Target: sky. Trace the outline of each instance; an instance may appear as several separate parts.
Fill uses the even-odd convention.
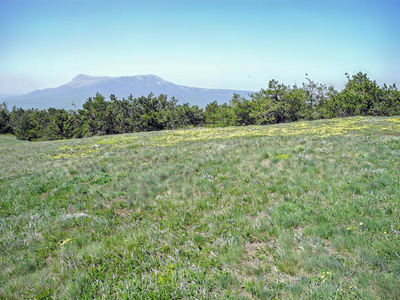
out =
[[[341,90],[346,82],[345,73],[354,74],[361,71],[380,84],[386,83],[400,85],[400,1],[396,0],[262,0],[201,0],[148,0],[144,1],[102,0],[0,0],[0,94],[23,94],[38,89],[57,87],[70,81],[78,74],[97,76],[127,76],[153,74],[173,83],[195,87],[236,89],[256,91],[266,87],[271,79],[290,85],[299,85],[305,81],[306,74],[316,82],[331,85]]]

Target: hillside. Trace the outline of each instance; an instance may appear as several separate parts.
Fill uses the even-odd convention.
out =
[[[70,109],[73,108],[71,104],[73,101],[79,109],[88,98],[95,96],[97,91],[107,98],[112,94],[116,95],[119,99],[126,98],[131,94],[136,97],[149,95],[151,92],[155,95],[164,94],[179,100],[179,103],[187,103],[204,107],[209,103],[215,100],[221,103],[228,102],[232,97],[234,93],[247,97],[251,91],[232,90],[224,89],[212,89],[189,87],[174,84],[154,75],[148,75],[117,77],[111,77],[91,76],[79,74],[70,82],[59,87],[40,90],[24,95],[9,97],[2,97],[0,101],[7,101],[10,107],[14,106],[25,108],[31,108],[46,109],[50,107]]]
[[[93,298],[116,299],[206,299],[214,298],[247,299],[291,298],[300,299],[400,299],[400,217],[399,213],[400,167],[400,118],[357,117],[265,126],[206,128],[127,134],[48,142],[20,142],[10,135],[0,135],[0,299],[84,299]]]

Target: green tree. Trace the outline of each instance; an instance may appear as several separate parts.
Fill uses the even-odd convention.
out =
[[[261,89],[261,91],[250,95],[254,106],[252,107],[254,108],[251,115],[254,119],[256,123],[260,125],[271,124],[283,122],[286,120],[285,110],[286,111],[285,105],[286,97],[289,87],[279,83],[279,81],[271,80],[268,85],[268,89]]]
[[[8,133],[12,132],[11,119],[11,115],[8,109],[6,101],[2,103],[0,103],[0,134]]]
[[[306,111],[307,107],[307,93],[302,88],[294,87],[288,89],[285,96],[285,100],[283,104],[284,118],[285,122],[292,122],[297,121],[301,119],[304,119],[307,115]],[[315,107],[311,109],[312,111]]]
[[[378,102],[375,103],[373,111],[373,115],[388,116],[400,116],[400,92],[397,88],[395,84],[387,86],[385,83],[381,89],[381,96]]]
[[[52,114],[50,123],[48,127],[48,134],[50,139],[69,139],[73,137],[74,131],[74,120],[73,116],[64,109],[59,109],[53,114]]]
[[[26,140],[30,141],[44,137],[43,136],[43,132],[44,126],[43,128],[42,118],[43,114],[36,109],[29,109],[24,112],[18,120],[15,127],[15,134],[18,139]]]
[[[232,114],[232,125],[249,125],[254,124],[254,118],[252,115],[252,109],[253,111],[252,103],[251,101],[242,97],[238,94],[234,94],[229,104],[231,108]]]
[[[87,129],[85,133],[91,135],[99,135],[110,134],[114,133],[113,130],[113,124],[111,108],[110,102],[107,102],[103,96],[98,92],[94,98],[89,97],[83,105],[83,109],[78,111],[81,116],[81,120],[83,120],[85,124],[83,124]]]
[[[373,115],[374,109],[375,104],[378,103],[382,95],[381,90],[375,81],[371,81],[366,74],[360,72],[350,78],[345,87],[344,92],[352,95],[352,99],[355,106],[354,115]]]
[[[203,110],[201,109],[197,106],[191,106],[187,103],[182,104],[184,105],[180,105],[176,107],[176,114],[175,114],[177,121],[176,126],[180,127],[191,126],[197,126],[202,125],[203,121]]]
[[[136,131],[136,125],[138,117],[134,110],[132,103],[133,99],[132,94],[127,99],[123,98],[122,100],[118,100],[111,97],[111,102],[110,107],[112,115],[113,123],[114,127],[113,128],[114,133],[127,133]]]
[[[227,126],[234,125],[234,118],[233,113],[231,107],[227,104],[225,103],[220,105],[216,102],[218,101],[214,101],[212,102],[206,106],[204,114],[205,125],[206,124],[214,126],[223,127]]]
[[[323,107],[327,99],[332,93],[334,89],[331,87],[328,88],[326,85],[316,83],[309,78],[307,73],[306,78],[307,83],[302,83],[302,89],[306,94],[306,99],[304,105],[301,110],[302,118],[309,120],[313,120],[318,119],[323,117]]]
[[[362,115],[364,116],[369,115],[382,115],[387,108],[385,110],[385,93],[384,89],[380,88],[375,81],[370,80],[367,75],[361,72],[359,72],[351,77],[346,73],[348,81],[345,86],[344,90],[327,100],[326,107],[326,112],[329,117],[342,117]],[[392,93],[390,91],[386,96]]]

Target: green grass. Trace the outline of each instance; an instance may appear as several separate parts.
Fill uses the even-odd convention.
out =
[[[116,299],[205,299],[213,298],[234,299],[400,299],[400,217],[399,213],[400,183],[400,118],[349,118],[268,126],[209,128],[105,136],[76,140],[31,143],[19,141],[7,134],[0,137],[0,299],[86,299],[93,298]]]

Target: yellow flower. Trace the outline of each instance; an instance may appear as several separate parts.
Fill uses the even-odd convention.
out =
[[[361,222],[360,225],[361,226],[364,224]]]
[[[348,227],[347,230],[350,230],[350,227]]]
[[[71,238],[73,239],[68,239],[64,240],[61,244],[60,242],[60,246],[62,246],[70,242],[76,238]]]
[[[385,234],[387,234],[386,230],[384,233]]]

